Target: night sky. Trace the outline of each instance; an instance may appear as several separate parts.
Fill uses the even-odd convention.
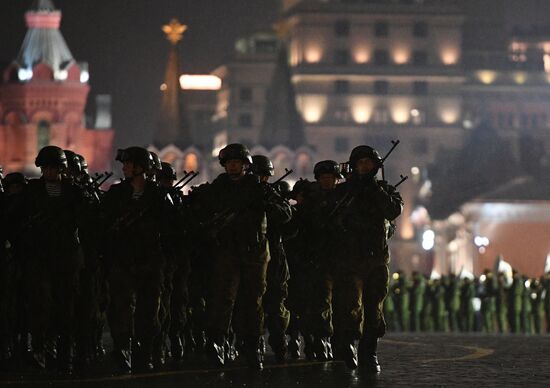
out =
[[[239,37],[270,25],[276,18],[279,0],[53,0],[55,5],[64,12],[61,29],[76,61],[88,61],[91,75],[92,94],[104,93],[113,95],[113,114],[117,146],[149,143],[156,124],[160,93],[159,86],[162,82],[169,46],[160,27],[174,17],[189,26],[180,45],[180,52],[183,72],[196,73],[207,73],[220,64],[232,54],[235,40]],[[487,22],[509,28],[514,25],[526,25],[530,23],[550,24],[550,0],[462,0],[467,4],[475,24]],[[32,0],[0,0],[0,63],[9,62],[15,58],[23,40],[26,29],[23,17]],[[471,34],[477,41],[490,40],[492,36],[481,36],[476,32]]]

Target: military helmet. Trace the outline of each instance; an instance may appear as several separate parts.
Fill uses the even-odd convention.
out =
[[[3,185],[7,188],[11,185],[26,185],[27,183],[27,179],[22,173],[18,172],[8,173],[2,180]]]
[[[253,155],[252,158],[252,170],[254,174],[261,176],[274,176],[274,167],[272,161],[267,157],[263,155]]]
[[[379,153],[372,147],[365,145],[356,146],[352,151],[350,155],[349,161],[351,169],[355,169],[356,164],[359,160],[364,158],[368,158],[372,160],[376,163],[378,167],[382,167],[382,159]]]
[[[64,152],[60,147],[54,146],[44,146],[39,152],[35,160],[35,167],[56,166],[66,168],[68,167],[67,158]]]
[[[165,162],[161,162],[161,166],[162,166],[161,170],[158,176],[160,178],[158,179],[166,178],[164,179],[176,180],[177,178],[176,171],[174,167],[169,163]]]
[[[223,167],[227,161],[234,159],[242,160],[246,164],[251,165],[253,162],[250,153],[248,149],[245,145],[237,143],[233,143],[228,145],[221,150],[220,151],[218,157],[220,163]]]
[[[298,194],[302,193],[308,190],[308,189],[312,183],[309,180],[305,179],[299,179],[294,185],[291,192],[290,193],[290,198],[295,199],[297,198]]]
[[[149,171],[153,166],[153,159],[151,153],[143,147],[134,146],[124,149],[119,149],[117,152],[116,160],[123,163],[127,161],[132,162],[136,165],[142,167],[145,171]]]
[[[159,157],[158,156],[155,152],[149,151],[153,163],[152,164],[152,169],[154,169],[157,173],[161,171],[162,171],[162,164]]]
[[[67,159],[68,167],[72,172],[81,173],[82,169],[82,167],[80,159],[76,153],[70,150],[64,150]]]
[[[88,164],[86,159],[81,154],[77,154],[77,158],[78,157],[80,161],[81,169],[83,172],[88,173]]]
[[[289,198],[291,194],[291,190],[290,185],[289,183],[283,180],[276,183],[275,186],[276,191],[283,197],[285,198]]]
[[[314,169],[314,175],[315,179],[319,179],[321,174],[333,174],[336,178],[340,179],[344,178],[340,171],[340,167],[338,163],[332,160],[325,160],[319,162],[315,164]]]

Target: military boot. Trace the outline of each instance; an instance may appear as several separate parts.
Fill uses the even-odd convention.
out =
[[[170,345],[171,355],[174,360],[181,360],[183,357],[184,352],[184,348],[181,336],[179,334],[175,334],[170,337]]]
[[[165,336],[161,334],[154,339],[153,346],[153,351],[152,353],[154,366],[161,367],[165,365],[166,355],[166,345]]]
[[[125,372],[131,371],[132,367],[131,339],[125,337],[123,338],[113,338],[113,346],[112,357],[115,364],[120,369]]]
[[[317,360],[322,361],[327,361],[333,359],[332,346],[329,337],[315,337],[313,345]]]
[[[361,340],[359,344],[359,367],[366,372],[375,374],[380,373],[381,369],[378,361],[377,354],[378,337],[371,334],[367,333]]]
[[[263,370],[264,353],[262,352],[261,345],[261,336],[259,337],[250,337],[245,339],[244,344],[244,355],[249,368],[255,370]]]
[[[300,338],[299,333],[292,333],[290,337],[290,339],[288,343],[288,352],[291,358],[295,360],[299,359],[301,355],[300,352],[301,339]]]
[[[343,346],[342,351],[342,357],[347,367],[352,370],[357,368],[358,366],[358,352],[357,347],[355,343],[355,341],[349,341]]]
[[[209,359],[213,366],[218,367],[224,366],[225,362],[225,335],[218,333],[210,336],[206,346],[206,352]]]

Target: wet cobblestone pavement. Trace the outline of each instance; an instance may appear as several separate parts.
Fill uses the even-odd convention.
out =
[[[550,387],[550,336],[492,335],[389,334],[380,342],[379,353],[382,373],[375,377],[356,371],[349,371],[342,362],[315,362],[297,361],[282,365],[276,365],[273,356],[268,354],[263,372],[251,372],[240,362],[236,362],[223,369],[208,369],[207,364],[198,358],[181,365],[169,364],[165,370],[147,374],[117,375],[111,372],[108,366],[98,366],[69,377],[44,373],[28,373],[24,376],[6,372],[0,373],[0,386],[63,387],[184,387],[399,387]]]

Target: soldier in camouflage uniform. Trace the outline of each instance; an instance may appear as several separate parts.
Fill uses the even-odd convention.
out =
[[[139,147],[130,147],[119,152],[116,159],[123,163],[124,181],[111,187],[105,195],[102,204],[102,210],[107,237],[110,243],[110,255],[106,257],[110,291],[110,302],[108,316],[114,347],[113,355],[119,366],[124,369],[147,370],[153,369],[152,356],[154,339],[160,334],[160,324],[158,315],[163,284],[164,259],[161,249],[160,240],[161,226],[165,221],[166,203],[161,191],[155,183],[147,180],[146,175],[153,166],[152,157],[146,149]]]
[[[525,282],[523,276],[514,270],[513,273],[513,279],[512,284],[508,291],[507,305],[508,315],[508,321],[510,329],[510,332],[515,333],[521,332],[521,316],[523,300],[524,291],[525,287],[524,282]]]
[[[376,179],[377,173],[382,166],[382,159],[376,150],[369,146],[363,145],[353,149],[350,155],[349,163],[352,173],[345,182],[338,187],[341,201],[346,200],[344,210],[339,213],[343,231],[342,252],[337,270],[337,283],[335,287],[338,296],[338,304],[341,309],[342,318],[338,320],[336,331],[344,360],[349,368],[356,368],[359,364],[366,372],[377,373],[381,370],[377,357],[377,349],[378,339],[384,335],[386,328],[382,308],[383,302],[388,292],[389,270],[389,251],[387,243],[389,236],[389,223],[400,215],[404,204],[397,190],[385,182]],[[359,340],[359,350],[355,344],[355,340]]]
[[[480,292],[479,292],[481,300],[482,328],[485,333],[494,333],[495,331],[496,309],[495,298],[496,298],[497,288],[496,280],[493,274],[490,270],[486,269],[480,279]]]
[[[398,270],[394,275],[394,279],[395,281],[392,287],[392,294],[394,298],[394,302],[398,326],[400,331],[408,331],[410,328],[410,293],[409,291],[412,284],[408,277],[402,271]]]
[[[448,325],[451,332],[458,332],[460,319],[459,315],[460,309],[460,287],[459,280],[455,274],[451,274],[446,278],[445,291],[445,301],[448,317]]]
[[[290,313],[286,306],[286,301],[288,294],[289,269],[285,251],[283,245],[283,231],[284,225],[281,221],[288,222],[290,218],[282,218],[270,219],[268,213],[267,226],[267,236],[269,244],[270,254],[270,259],[267,270],[267,287],[266,292],[263,298],[263,304],[266,317],[266,327],[269,332],[268,342],[276,356],[276,360],[282,364],[285,360],[287,349],[287,344],[286,333],[290,319]],[[274,168],[270,159],[263,155],[256,155],[252,157],[253,164],[252,167],[252,172],[260,178],[260,182],[264,185],[269,185],[268,180],[273,174]]]
[[[67,159],[63,150],[55,146],[46,146],[40,150],[35,163],[42,171],[42,178],[30,180],[23,194],[24,200],[23,218],[28,228],[24,239],[30,249],[28,253],[25,274],[30,316],[29,320],[34,358],[39,366],[45,366],[47,340],[57,341],[57,360],[59,368],[68,372],[72,371],[73,348],[75,321],[75,299],[77,294],[79,274],[83,264],[83,259],[78,234],[78,221],[85,203],[83,192],[71,180],[63,178],[63,173],[67,166]]]
[[[424,276],[418,272],[414,271],[412,275],[412,279],[413,283],[410,292],[410,303],[411,311],[410,309],[411,319],[411,331],[421,331],[421,314],[423,310],[424,306],[425,284]]]
[[[473,281],[469,278],[464,278],[462,284],[460,288],[460,312],[462,324],[461,329],[464,332],[470,332],[474,331],[474,310],[472,301],[475,296],[475,287]]]
[[[243,342],[243,352],[249,366],[254,369],[263,369],[263,355],[260,348],[260,339],[263,333],[264,315],[262,301],[266,288],[267,267],[269,259],[269,246],[267,238],[267,219],[288,220],[291,214],[289,205],[282,200],[274,190],[260,183],[257,177],[246,172],[252,161],[248,149],[240,144],[230,144],[220,151],[219,158],[220,164],[226,169],[211,184],[198,191],[201,193],[192,198],[194,213],[204,227],[205,232],[211,236],[213,254],[210,272],[211,276],[210,292],[207,299],[208,333],[208,352],[214,364],[222,366],[225,362],[225,344],[231,324]],[[239,309],[233,313],[238,294]]]
[[[336,205],[338,196],[336,189],[338,180],[342,178],[338,164],[331,160],[326,160],[317,163],[314,167],[314,174],[316,182],[310,185],[303,209],[304,229],[309,249],[307,256],[313,268],[312,277],[309,281],[312,293],[309,297],[309,313],[306,318],[313,337],[313,350],[317,359],[321,361],[329,360],[333,358],[331,338],[334,333],[333,322],[334,311],[333,310],[334,268],[337,262],[337,253],[340,242],[337,224],[334,219],[329,219],[332,211]],[[306,344],[309,350],[309,341],[306,337]]]

